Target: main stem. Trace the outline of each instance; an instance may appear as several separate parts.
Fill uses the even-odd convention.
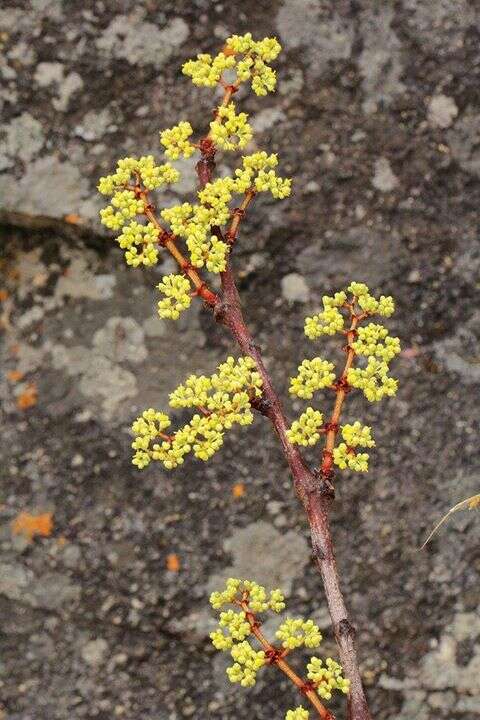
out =
[[[354,641],[355,631],[349,619],[340,586],[329,522],[329,511],[333,496],[333,488],[329,481],[311,471],[305,464],[297,448],[289,442],[287,435],[287,426],[281,403],[272,384],[269,374],[264,365],[259,348],[255,345],[244,320],[238,293],[229,261],[226,271],[222,275],[223,298],[215,307],[216,319],[228,327],[243,353],[252,357],[256,363],[263,382],[263,405],[258,409],[269,418],[280,440],[284,454],[291,471],[296,491],[304,507],[310,527],[313,553],[323,581],[328,606],[343,668],[346,676],[351,682],[348,704],[347,720],[371,720],[361,678]]]
[[[340,586],[329,522],[329,511],[335,493],[329,478],[332,473],[314,472],[307,467],[297,447],[290,442],[287,436],[287,424],[281,403],[266,369],[259,349],[253,340],[244,319],[239,296],[229,257],[226,269],[221,275],[222,293],[220,298],[210,293],[194,270],[190,267],[173,242],[174,248],[166,246],[174,256],[182,269],[186,270],[198,293],[213,309],[215,319],[229,329],[243,353],[254,359],[263,382],[261,399],[254,405],[260,412],[269,418],[278,436],[293,478],[295,490],[304,507],[310,527],[313,553],[322,577],[328,606],[344,672],[351,684],[348,700],[347,720],[372,720],[362,683],[354,641],[355,630],[349,619]],[[207,135],[200,143],[201,158],[195,167],[201,188],[211,181],[215,165],[215,146]],[[235,242],[240,222],[244,211],[255,195],[253,191],[246,196],[244,203],[235,216],[226,239],[231,245]],[[236,86],[227,86],[221,105],[226,105],[236,90]],[[155,216],[151,213],[150,221],[158,223]],[[337,403],[343,403],[343,398],[337,394]]]

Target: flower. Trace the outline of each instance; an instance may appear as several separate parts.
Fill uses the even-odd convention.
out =
[[[334,364],[319,357],[316,357],[311,360],[305,359],[298,368],[298,375],[290,379],[290,393],[304,399],[311,399],[315,391],[331,386],[335,379],[334,368]]]
[[[231,102],[226,106],[219,107],[215,118],[210,124],[210,136],[216,145],[226,150],[232,150],[241,149],[246,146],[251,139],[253,134],[251,127],[248,123],[248,115],[244,112],[236,114],[235,103]]]
[[[194,414],[190,421],[171,435],[164,435],[163,430],[169,417],[153,410],[146,411],[131,427],[136,437],[132,445],[135,452],[133,463],[140,468],[146,467],[153,460],[160,460],[167,469],[173,469],[184,462],[184,456],[191,452],[199,459],[206,461],[222,446],[224,433],[235,424],[247,425],[252,423],[251,398],[261,396],[262,380],[251,357],[241,357],[237,361],[230,357],[218,367],[216,373],[209,377],[192,375],[170,395],[170,407],[175,408],[197,407],[199,413]],[[186,303],[186,280],[181,276],[165,276],[159,287],[167,296],[161,303],[162,317],[176,317]]]
[[[165,155],[175,161],[181,157],[188,158],[195,152],[195,147],[187,139],[192,135],[193,131],[190,123],[186,121],[182,121],[177,125],[171,128],[163,130],[160,134],[160,142],[165,148]]]
[[[161,318],[178,319],[181,312],[189,307],[191,303],[190,286],[190,282],[184,277],[180,275],[171,274],[162,278],[162,282],[157,287],[166,297],[158,302],[158,313]]]
[[[301,414],[298,420],[294,421],[287,433],[288,438],[292,443],[304,446],[313,446],[320,438],[319,430],[322,426],[323,422],[323,416],[321,412],[315,410],[311,407],[308,407],[305,412]]]

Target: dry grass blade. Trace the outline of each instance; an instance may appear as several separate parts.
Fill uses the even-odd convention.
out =
[[[421,547],[422,550],[426,546],[433,536],[444,522],[454,513],[459,510],[469,508],[467,509],[472,509],[480,507],[480,494],[477,494],[466,499],[460,502],[455,505],[444,515],[431,532]]]

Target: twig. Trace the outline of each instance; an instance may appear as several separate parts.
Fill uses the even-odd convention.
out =
[[[250,625],[252,633],[255,636],[262,647],[270,663],[275,665],[279,670],[283,672],[304,696],[308,698],[322,720],[335,720],[335,716],[326,708],[320,700],[315,690],[314,684],[304,680],[296,673],[285,659],[286,651],[279,650],[268,641],[261,631],[254,615],[251,611],[247,602],[241,602],[240,607],[244,610],[246,619]]]

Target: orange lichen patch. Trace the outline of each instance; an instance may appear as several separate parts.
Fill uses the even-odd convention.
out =
[[[68,223],[75,225],[81,224],[82,222],[82,218],[77,214],[72,213],[64,216],[64,220]]]
[[[172,572],[178,572],[180,569],[180,561],[178,557],[179,556],[174,553],[170,553],[172,554],[167,555],[166,564],[167,569]]]
[[[12,370],[6,373],[6,375],[8,380],[13,383],[20,381],[24,377],[24,373],[18,370]]]
[[[60,536],[57,540],[57,545],[60,547],[64,547],[67,543],[68,542],[66,538],[64,536]]]
[[[22,410],[25,410],[36,405],[38,400],[38,392],[35,383],[28,383],[25,389],[17,398],[17,407]]]
[[[13,534],[22,534],[31,541],[35,536],[48,537],[51,535],[53,528],[53,520],[52,513],[49,512],[37,515],[33,515],[27,512],[21,512],[12,523],[12,530]]]
[[[244,496],[246,491],[245,486],[243,483],[237,483],[233,485],[232,490],[232,494],[234,498],[240,498]]]
[[[10,345],[9,350],[10,353],[15,356],[18,355],[18,354],[20,350],[20,345],[17,343],[13,343],[15,344]]]
[[[0,302],[3,302],[7,300],[9,296],[8,290],[0,289]]]

